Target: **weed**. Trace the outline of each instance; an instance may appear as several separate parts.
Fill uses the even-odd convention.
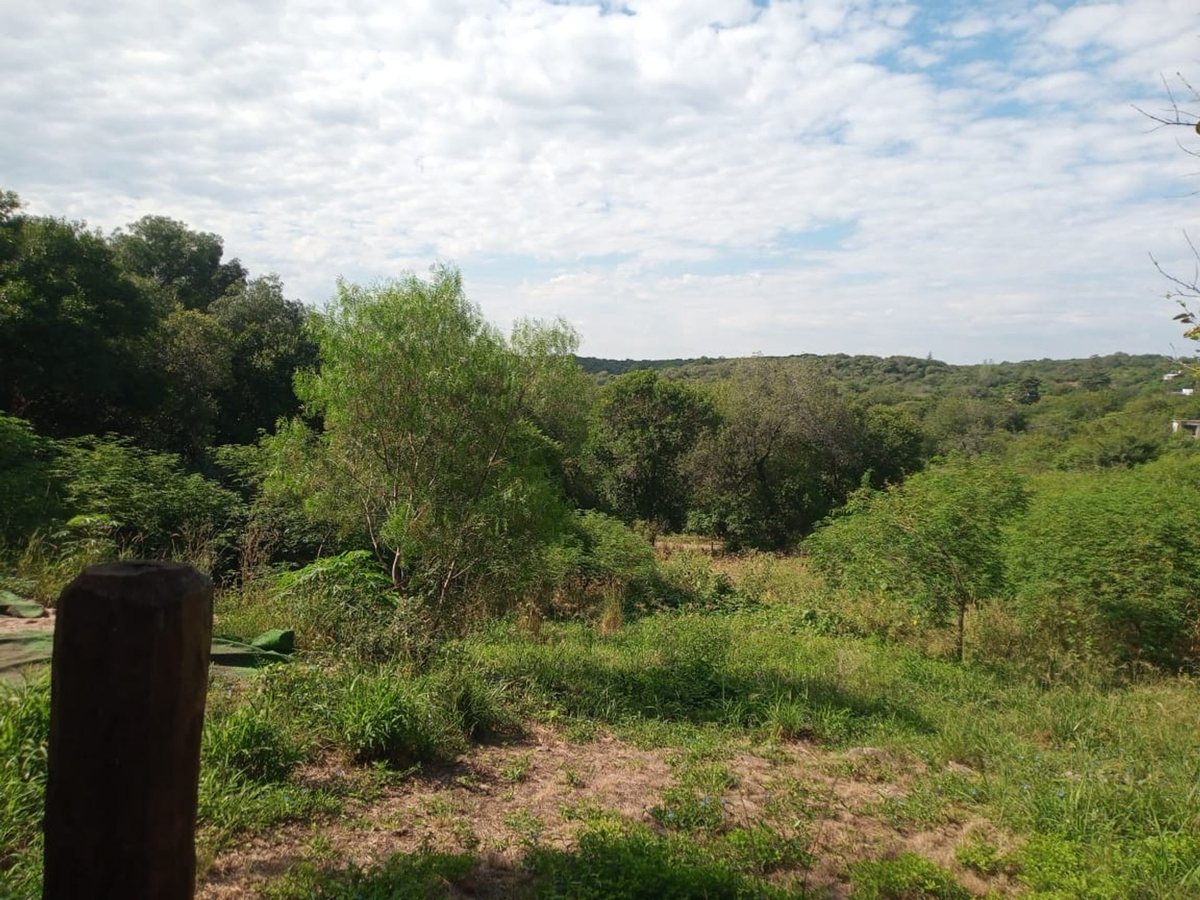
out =
[[[328,710],[335,739],[358,759],[364,761],[378,760],[397,764],[453,758],[466,745],[455,712],[445,705],[445,698],[436,695],[419,682],[404,678],[394,671],[382,670],[355,672],[340,688],[340,692]]]
[[[970,900],[972,895],[954,879],[953,875],[925,858],[911,853],[904,853],[890,859],[858,862],[849,868],[853,883],[852,900]]]
[[[650,811],[653,818],[666,828],[683,831],[717,831],[727,823],[726,802],[719,794],[700,793],[689,787],[676,786],[665,790],[661,803]]]
[[[280,782],[286,780],[303,757],[303,752],[293,741],[287,732],[262,703],[247,703],[224,715],[209,717],[203,736],[203,761],[205,765],[217,767],[257,782]]]
[[[514,784],[524,782],[528,777],[532,764],[532,754],[524,753],[514,757],[500,769],[500,775],[506,781]]]
[[[394,856],[378,866],[363,868],[353,865],[340,869],[332,869],[310,861],[299,864],[280,879],[264,888],[261,894],[269,900],[392,900],[425,900],[446,895],[448,886],[466,878],[478,865],[477,859],[471,854],[457,855],[424,852],[415,854]]]
[[[587,900],[615,897],[701,897],[724,898],[747,897],[770,898],[789,896],[787,891],[739,872],[730,861],[715,856],[693,841],[680,836],[659,836],[644,826],[615,823],[601,823],[584,830],[579,836],[576,848],[570,851],[538,847],[527,856],[526,866],[534,876],[532,896],[546,898],[569,897]]]
[[[526,808],[521,808],[508,815],[504,821],[505,825],[517,833],[522,845],[529,847],[537,846],[545,829],[544,822]]]

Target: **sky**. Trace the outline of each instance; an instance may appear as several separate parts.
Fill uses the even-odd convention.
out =
[[[448,262],[461,268],[468,295],[499,325],[519,317],[564,318],[580,331],[584,355],[641,358],[840,352],[924,355],[959,363],[1126,352],[1187,353],[1151,254],[1170,270],[1189,272],[1185,228],[1200,238],[1198,187],[1200,138],[1187,129],[1156,129],[1133,105],[1158,113],[1169,104],[1164,80],[1184,99],[1179,73],[1200,85],[1200,9],[1194,0],[1052,3],[1021,0],[645,0],[213,2],[209,0],[0,0],[0,188],[15,190],[34,214],[64,216],[109,231],[147,214],[164,214],[218,235],[254,274],[279,273],[290,295],[316,305],[329,301],[339,277],[364,283]]]

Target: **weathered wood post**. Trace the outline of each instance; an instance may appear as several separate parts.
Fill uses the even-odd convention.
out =
[[[65,589],[58,603],[52,662],[51,711],[45,817],[44,898],[152,898],[164,900],[193,897],[195,883],[195,834],[200,744],[206,694],[212,622],[212,582],[189,565],[163,562],[122,562],[89,567]]]

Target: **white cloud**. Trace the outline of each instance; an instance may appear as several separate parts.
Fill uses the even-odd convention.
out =
[[[0,2],[0,174],[40,212],[64,214],[111,228],[151,211],[218,232],[252,270],[278,270],[293,291],[313,302],[329,296],[336,275],[367,279],[449,258],[461,262],[469,289],[492,317],[563,314],[581,326],[590,353],[629,356],[821,351],[926,352],[954,360],[1165,348],[1175,332],[1146,252],[1175,256],[1195,203],[1184,182],[1190,161],[1165,134],[1151,133],[1129,104],[1161,102],[1158,75],[1196,67],[1198,18],[1182,0],[1138,0],[1067,7],[999,3],[938,21],[938,9],[888,0],[814,0],[757,6],[745,0],[628,2],[632,12],[534,0],[340,4],[249,2],[215,10],[191,0],[167,5],[135,0],[99,4]],[[840,243],[803,235],[838,223],[847,226]]]

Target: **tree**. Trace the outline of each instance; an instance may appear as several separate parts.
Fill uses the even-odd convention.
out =
[[[159,362],[165,379],[166,391],[163,403],[158,408],[149,429],[151,442],[163,449],[177,450],[194,464],[212,441],[221,411],[220,397],[233,385],[233,363],[235,344],[234,335],[213,317],[197,310],[178,308],[167,317],[159,333]]]
[[[742,366],[720,396],[721,426],[704,434],[688,462],[689,478],[695,486],[693,522],[703,521],[733,547],[747,546],[779,550],[806,533],[854,488],[866,470],[867,432],[861,419],[829,384],[803,369],[776,363]]]
[[[20,214],[15,195],[5,193],[0,216],[0,409],[32,421],[39,432],[60,437],[107,430],[131,430],[140,416],[152,409],[161,395],[161,383],[154,370],[151,338],[161,317],[150,297],[123,273],[104,237],[79,223]]]
[[[839,586],[851,591],[885,593],[907,600],[917,612],[940,624],[953,617],[956,623],[957,658],[964,659],[965,616],[969,608],[980,601],[1001,595],[1005,592],[1003,527],[1026,503],[1026,491],[1021,481],[1006,469],[975,459],[953,458],[878,492],[863,492],[851,501],[846,511],[810,537],[805,544],[817,568]]]
[[[1041,380],[1035,376],[1028,376],[1023,378],[1014,386],[1011,396],[1012,402],[1022,405],[1030,405],[1038,403],[1041,398]]]
[[[716,411],[709,398],[693,387],[660,378],[655,371],[641,370],[618,376],[605,386],[596,403],[588,436],[588,455],[600,498],[626,522],[641,520],[648,524],[653,535],[666,528],[679,528],[684,522],[687,493],[682,461],[704,431],[716,425]]]
[[[204,310],[229,290],[245,284],[247,273],[238,260],[223,262],[223,241],[218,235],[190,230],[185,223],[162,216],[146,216],[111,235],[111,243],[121,265],[126,272],[146,280],[166,302],[180,305],[187,309]]]
[[[513,342],[505,339],[465,297],[457,271],[439,268],[428,281],[412,276],[366,288],[342,282],[328,310],[309,319],[311,334],[319,350],[319,368],[297,376],[297,391],[308,413],[324,422],[320,433],[295,420],[267,441],[270,464],[265,490],[302,495],[311,514],[361,536],[388,571],[396,589],[428,598],[440,613],[461,612],[471,601],[491,605],[513,598],[538,577],[544,552],[564,526],[568,510],[552,473],[558,446],[539,426],[534,413],[535,384],[562,369],[577,345],[574,334],[562,326],[522,326]]]
[[[256,439],[258,431],[272,429],[279,418],[294,415],[300,405],[293,388],[293,374],[316,364],[316,346],[303,328],[307,314],[301,302],[285,298],[282,281],[275,275],[266,275],[235,286],[211,304],[207,311],[229,336],[231,353],[230,376],[215,393],[219,409],[215,427],[217,438],[222,443],[250,443]]]

